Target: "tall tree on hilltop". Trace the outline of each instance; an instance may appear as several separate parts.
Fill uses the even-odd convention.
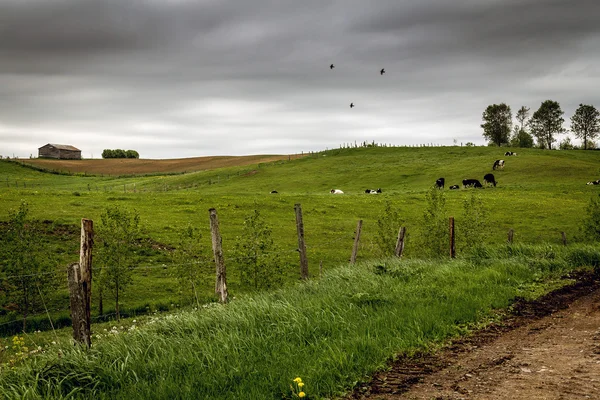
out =
[[[524,130],[525,123],[529,116],[530,107],[523,106],[517,111],[516,118],[518,122],[519,120],[520,126],[520,130]]]
[[[512,115],[510,107],[504,103],[499,104],[494,104],[487,107],[482,116],[484,123],[480,126],[484,129],[483,136],[492,143],[500,146],[509,142],[509,137],[512,127]]]
[[[583,140],[584,149],[587,149],[587,144],[588,140],[592,140],[599,135],[600,127],[600,112],[592,105],[587,105],[581,104],[574,114],[571,118],[571,130],[576,137]]]
[[[542,103],[540,107],[533,115],[528,124],[530,127],[532,135],[536,137],[541,147],[545,148],[552,149],[552,143],[556,141],[555,135],[562,133],[565,131],[563,127],[564,118],[562,118],[563,112],[558,102],[550,100],[547,100]]]

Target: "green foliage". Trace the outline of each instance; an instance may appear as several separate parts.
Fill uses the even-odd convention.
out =
[[[425,210],[423,216],[423,222],[421,228],[421,239],[423,256],[430,257],[440,257],[449,254],[449,228],[446,207],[446,201],[444,191],[440,190],[433,186],[426,192],[425,199]]]
[[[600,249],[596,246],[589,246],[583,247],[579,246],[569,250],[566,259],[571,267],[593,267],[596,275],[600,275]]]
[[[404,221],[403,221],[398,212],[396,207],[393,206],[390,200],[386,199],[384,209],[377,219],[377,230],[375,238],[375,242],[382,256],[390,256],[394,255],[398,232]]]
[[[135,158],[135,159],[139,158],[139,154],[137,151],[133,150],[111,149],[104,149],[102,153],[102,158],[106,159],[113,158]]]
[[[504,103],[489,105],[483,113],[482,118],[484,122],[481,126],[484,130],[483,135],[489,142],[499,146],[509,143],[509,137],[512,127],[512,115],[510,107]]]
[[[520,125],[518,129],[518,131],[523,130],[526,122],[529,116],[530,107],[523,106],[517,111],[516,118]]]
[[[588,149],[588,141],[596,138],[600,132],[600,112],[592,105],[588,105],[580,104],[579,107],[571,118],[571,130],[575,136],[583,141],[584,149]]]
[[[537,138],[539,147],[545,149],[552,149],[552,145],[556,140],[555,136],[564,132],[563,123],[565,118],[562,118],[563,112],[558,102],[550,100],[547,100],[542,103],[540,107],[533,115],[529,122],[532,135]]]
[[[463,200],[463,212],[461,217],[456,223],[456,233],[458,246],[460,250],[467,252],[476,251],[478,248],[483,246],[486,241],[487,236],[487,232],[489,228],[488,215],[488,211],[484,205],[479,193],[473,190],[470,195],[470,197]]]
[[[600,242],[600,196],[593,196],[590,200],[586,208],[586,211],[582,222],[580,227],[581,239],[585,241],[596,242]]]
[[[132,282],[132,275],[133,269],[136,265],[135,250],[135,242],[140,233],[139,222],[139,214],[135,211],[129,211],[118,206],[106,208],[105,212],[101,215],[101,223],[98,230],[99,243],[99,259],[101,267],[100,278],[100,285],[112,294],[115,301],[115,309],[117,320],[120,319],[119,297]]]
[[[533,136],[523,129],[516,126],[514,128],[514,133],[511,139],[510,143],[512,147],[529,148],[533,148],[534,144]]]
[[[175,263],[175,269],[182,297],[183,304],[194,302],[198,307],[200,306],[199,293],[199,288],[201,287],[206,271],[202,271],[202,266],[207,265],[209,260],[204,254],[201,244],[202,235],[199,228],[188,225],[180,234],[178,246],[173,253],[173,259]]]
[[[53,287],[54,273],[49,270],[47,258],[43,259],[38,252],[40,244],[39,236],[34,233],[27,221],[29,210],[28,204],[22,200],[18,210],[10,212],[7,226],[1,237],[3,251],[0,254],[0,299],[3,313],[17,312],[22,318],[22,328],[24,332],[27,327],[27,316],[43,308],[44,297]]]
[[[264,289],[270,289],[278,287],[283,283],[283,267],[276,254],[277,248],[272,237],[272,230],[261,215],[258,209],[254,209],[252,213],[244,219],[242,231],[242,235],[237,237],[234,247],[234,251],[235,257],[234,262],[240,274],[240,281],[242,286],[253,290]]]
[[[573,150],[575,147],[571,141],[571,137],[567,136],[560,142],[559,147],[560,150]]]

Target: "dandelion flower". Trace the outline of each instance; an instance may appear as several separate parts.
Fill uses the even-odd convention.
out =
[[[304,386],[304,383],[302,382],[298,382],[297,384],[300,389]]]
[[[302,381],[303,380],[299,377],[296,378],[292,381],[296,383],[301,383]]]
[[[298,397],[300,398],[304,398],[305,397],[305,393],[302,391],[298,393]]]

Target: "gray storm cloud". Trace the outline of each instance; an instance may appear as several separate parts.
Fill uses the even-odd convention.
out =
[[[561,102],[567,120],[580,102],[600,106],[598,63],[600,59],[600,6],[594,1],[523,0],[397,1],[244,1],[0,0],[0,154],[28,156],[47,142],[72,144],[82,149],[84,156],[99,155],[104,147],[136,148],[144,158],[161,158],[218,154],[289,153],[335,147],[342,143],[367,140],[395,144],[433,143],[452,144],[453,139],[484,144],[479,124],[486,105],[505,101],[514,111],[524,104],[535,110],[546,98]],[[385,66],[384,77],[377,72]]]

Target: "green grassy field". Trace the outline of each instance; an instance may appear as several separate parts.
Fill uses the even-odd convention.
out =
[[[534,297],[564,283],[560,277],[571,269],[600,264],[599,249],[575,243],[590,197],[600,194],[600,187],[585,184],[600,177],[600,151],[550,151],[517,149],[518,157],[502,157],[506,149],[447,147],[443,148],[366,148],[331,150],[300,159],[174,175],[114,177],[45,174],[11,162],[0,162],[0,227],[4,226],[10,212],[26,201],[30,208],[30,226],[40,238],[40,251],[57,274],[59,286],[47,300],[55,326],[68,322],[68,299],[64,269],[68,263],[78,261],[80,218],[92,218],[97,225],[105,207],[116,205],[139,212],[142,228],[133,285],[121,294],[122,309],[147,315],[119,322],[95,323],[92,352],[86,353],[69,344],[70,329],[24,334],[22,344],[11,336],[0,340],[0,391],[8,398],[289,398],[292,379],[302,376],[308,398],[328,398],[347,390],[380,367],[394,354],[434,348],[448,338],[494,317],[517,296]],[[206,307],[164,315],[156,312],[184,307],[171,259],[180,231],[190,224],[201,229],[203,254],[211,254],[208,209],[215,206],[219,214],[230,293],[235,299],[227,306],[214,305],[214,265],[206,260],[199,265],[205,277],[200,296]],[[239,267],[245,260],[234,257],[233,248],[247,215],[258,209],[273,230],[276,257],[287,273],[283,289],[269,293],[248,293],[239,286]],[[498,158],[506,158],[505,170],[493,171],[499,184],[497,188],[444,190],[448,215],[456,218],[459,260],[423,260],[419,237],[430,234],[421,227],[427,193],[437,178],[445,177],[447,187],[468,178],[482,179]],[[377,221],[388,203],[398,212],[409,234],[403,261],[385,259],[376,245]],[[488,212],[487,246],[475,255],[465,252],[462,245],[463,202],[476,193]],[[294,206],[302,203],[311,280],[300,284]],[[357,220],[364,220],[357,265],[348,266]],[[515,245],[505,246],[507,230],[515,229]],[[0,320],[0,329],[16,317],[8,312]],[[381,195],[364,194],[365,188],[383,188]],[[562,231],[566,232],[570,245],[562,247]],[[331,188],[342,189],[345,195],[329,195]],[[111,314],[111,301],[105,298],[105,311]],[[325,275],[317,280],[321,261]]]
[[[569,242],[574,239],[590,197],[600,193],[599,187],[584,184],[600,177],[600,151],[545,151],[534,149],[518,149],[518,157],[503,157],[505,148],[483,147],[424,147],[420,148],[364,148],[332,150],[299,159],[175,175],[132,177],[73,176],[42,173],[11,162],[0,162],[0,221],[7,219],[9,210],[18,208],[21,201],[28,202],[31,220],[46,221],[41,232],[47,246],[44,250],[55,269],[61,273],[67,264],[78,260],[78,226],[81,218],[90,218],[97,222],[107,206],[117,205],[139,211],[144,239],[133,286],[124,291],[121,303],[125,310],[169,309],[181,303],[169,249],[176,246],[180,231],[189,224],[202,229],[202,245],[207,256],[211,253],[208,209],[215,206],[219,215],[230,288],[233,295],[239,292],[237,264],[231,252],[236,239],[240,235],[244,218],[257,208],[272,227],[279,261],[284,267],[290,283],[295,282],[299,274],[294,204],[302,204],[311,276],[318,276],[321,261],[326,271],[348,261],[351,252],[356,224],[360,218],[364,221],[358,260],[365,260],[380,257],[381,253],[375,244],[376,220],[389,202],[400,215],[408,233],[405,255],[409,258],[421,258],[422,252],[418,245],[418,235],[426,234],[421,227],[426,193],[438,177],[445,177],[447,187],[469,177],[482,180],[484,173],[493,172],[499,182],[497,187],[476,191],[489,212],[488,243],[504,243],[508,229],[514,229],[516,243],[561,243],[560,232],[566,232]],[[463,202],[475,189],[446,191],[448,216],[455,216],[459,241]],[[213,298],[213,265],[207,262],[202,265],[206,278],[201,297],[207,301]],[[66,281],[50,302],[54,310],[67,310]],[[492,171],[493,161],[500,158],[507,159],[504,170]],[[365,188],[383,188],[381,195],[366,195]],[[331,188],[343,189],[345,195],[330,195]],[[108,311],[113,306],[106,300]]]

